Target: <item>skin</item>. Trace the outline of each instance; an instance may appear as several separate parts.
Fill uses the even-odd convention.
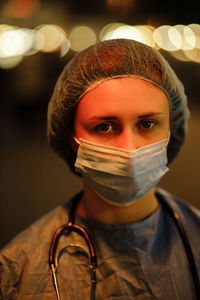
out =
[[[77,139],[82,138],[86,140],[102,144],[126,149],[127,150],[135,150],[141,147],[166,139],[169,141],[170,133],[170,112],[168,96],[158,87],[147,81],[132,77],[123,77],[125,78],[110,79],[103,82],[86,93],[78,105],[76,112],[74,126],[74,135]],[[124,224],[137,222],[143,220],[154,212],[158,207],[158,202],[153,189],[146,195],[128,206],[122,207],[115,206],[108,203],[98,195],[87,182],[83,178],[84,193],[78,207],[78,212],[81,216],[104,223],[111,224]],[[74,141],[73,147],[77,152],[78,146]]]

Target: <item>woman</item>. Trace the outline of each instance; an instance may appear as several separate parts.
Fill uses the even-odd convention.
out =
[[[158,51],[133,40],[118,39],[98,43],[76,55],[66,66],[57,82],[48,110],[48,138],[51,146],[68,164],[72,171],[83,177],[83,191],[62,206],[45,216],[13,240],[1,253],[1,294],[4,299],[57,299],[81,299],[144,299],[196,299],[194,280],[196,280],[196,293],[199,286],[200,258],[199,242],[200,232],[200,212],[155,186],[168,170],[167,166],[176,156],[184,142],[188,116],[187,104],[183,86],[169,65]],[[196,272],[193,276],[181,236],[173,219],[169,206],[178,213],[187,235]],[[68,225],[60,228],[54,236],[55,229],[69,221]],[[73,231],[64,229],[72,227],[72,223],[76,224]],[[50,267],[48,261],[50,248]]]

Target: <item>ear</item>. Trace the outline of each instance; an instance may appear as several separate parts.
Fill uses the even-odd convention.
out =
[[[75,153],[77,153],[78,149],[78,145],[79,146],[76,141],[75,142],[74,135],[72,134],[70,134],[69,141],[69,143]]]

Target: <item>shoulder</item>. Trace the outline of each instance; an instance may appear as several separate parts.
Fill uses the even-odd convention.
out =
[[[48,287],[48,279],[50,278],[48,258],[49,250],[52,237],[53,234],[58,227],[67,222],[68,212],[68,206],[73,199],[70,199],[69,201],[51,211],[38,220],[29,227],[19,234],[0,251],[0,294],[4,295],[9,295],[8,299],[17,299],[15,293],[17,289],[23,289],[27,286],[30,289],[37,277],[38,284],[42,290]],[[26,290],[28,294],[30,291]]]
[[[29,253],[33,250],[31,249],[37,247],[41,248],[51,235],[51,234],[62,221],[66,221],[67,213],[66,208],[67,204],[56,208],[51,211],[36,221],[26,229],[21,232],[6,245],[0,252],[1,255],[7,253],[11,255],[15,256],[21,251]]]
[[[196,208],[190,204],[178,198],[174,195],[160,188],[156,190],[158,197],[163,197],[170,205],[173,209],[178,210],[182,217],[186,221],[191,218],[198,223],[200,223],[200,210]]]
[[[185,230],[191,242],[199,248],[197,244],[198,243],[199,245],[200,231],[200,210],[173,195],[169,193],[162,189],[159,189],[155,192],[157,192],[158,198],[161,197],[167,202],[174,211],[178,214],[182,224],[183,224]]]

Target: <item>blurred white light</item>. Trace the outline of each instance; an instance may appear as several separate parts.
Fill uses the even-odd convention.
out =
[[[112,23],[108,24],[102,28],[102,31],[101,29],[99,37],[101,41],[106,40],[108,40],[112,38],[112,36],[113,32],[119,28],[120,27],[124,26],[126,24],[120,23]]]
[[[125,38],[130,39],[131,39],[142,42],[142,36],[139,30],[133,26],[127,25],[123,25],[113,31],[111,35],[111,39]]]
[[[174,27],[170,27],[168,31],[168,35],[169,39],[172,44],[173,45],[174,45],[177,50],[181,49],[182,45],[182,37],[178,30]]]
[[[32,55],[36,53],[37,52],[34,48],[35,37],[36,31],[32,29],[24,28],[22,28],[21,31],[23,32],[24,38],[24,53],[22,54],[27,55]]]
[[[187,27],[191,29],[195,35],[196,39],[196,42],[195,47],[199,49],[200,49],[200,25],[198,24],[189,24]]]
[[[36,51],[40,51],[45,43],[45,35],[39,30],[37,30],[37,27],[34,32],[34,36],[33,47]]]
[[[177,30],[176,35],[174,29],[170,34],[170,30],[172,30],[172,26],[166,25],[162,25],[164,26],[160,26],[153,32],[153,36],[155,41],[158,45],[161,48],[167,51],[175,51],[179,49],[177,44],[179,40],[181,37]],[[173,37],[177,36],[176,37],[176,38]]]
[[[194,32],[187,26],[185,26],[180,24],[178,25],[173,26],[180,34],[182,38],[182,42],[181,49],[184,50],[192,50],[195,46],[196,42],[196,38]]]
[[[70,49],[71,45],[69,40],[67,39],[66,38],[62,45],[60,51],[60,56],[62,57],[66,55]]]
[[[6,31],[0,35],[0,57],[4,57],[15,56],[22,54],[24,50],[24,43],[23,34],[18,30],[8,30],[10,31]]]
[[[66,35],[64,30],[60,27],[56,25],[44,24],[39,26],[34,29],[38,32],[35,36],[35,40],[34,45],[35,49],[45,52],[52,52],[57,50],[61,47],[64,42],[66,38]]]
[[[148,26],[135,26],[136,29],[140,32],[141,38],[143,43],[152,47],[155,47],[155,42],[153,36],[153,32],[155,29],[155,28]]]
[[[77,27],[73,28],[69,35],[69,40],[71,44],[71,49],[78,52],[83,50],[96,42],[96,35],[94,31],[90,27],[86,26],[75,26]]]
[[[23,42],[23,47],[22,54],[24,54],[29,51],[32,47],[33,46],[34,34],[34,30],[33,30],[26,28],[22,28],[18,30],[18,34],[22,35],[21,36],[21,38]]]
[[[23,57],[24,56],[14,56],[12,57],[6,57],[0,58],[0,67],[3,69],[8,69],[12,68],[16,66],[22,61]]]
[[[10,25],[4,24],[0,24],[0,35],[4,32],[11,30],[13,30],[17,28],[15,27]]]
[[[0,24],[0,68],[11,68],[20,63],[24,55],[32,55],[39,51],[47,52],[60,51],[60,56],[66,55],[70,48],[78,52],[95,43],[97,39],[93,29],[87,26],[77,26],[73,28],[68,39],[66,36],[66,32],[60,27],[56,25],[44,24],[37,27],[34,30],[26,28],[21,28],[4,24]],[[126,38],[136,40],[155,48],[159,47],[169,52],[177,59],[183,61],[192,61],[200,64],[200,25],[198,24],[183,25],[179,24],[174,26],[165,25],[161,26],[156,29],[154,27],[146,25],[131,26],[123,23],[110,23],[103,27],[99,34],[100,41],[118,38]]]
[[[7,27],[6,31],[4,27],[3,32],[0,28],[0,57],[5,57],[18,56],[22,55],[28,51],[32,48],[33,38],[33,31],[29,29],[25,28],[17,29],[19,28],[11,28]]]
[[[143,25],[133,26],[127,25],[123,23],[110,23],[103,27],[100,33],[99,37],[101,41],[106,40],[117,38],[128,38],[136,40],[144,43],[152,47],[155,47],[155,42],[153,36],[153,32],[155,29],[154,27],[146,25],[142,26]]]
[[[183,52],[185,56],[188,60],[196,63],[200,63],[200,25],[198,24],[191,24],[187,26],[193,32],[195,36],[195,47],[194,47],[191,49],[187,50],[183,50]]]

